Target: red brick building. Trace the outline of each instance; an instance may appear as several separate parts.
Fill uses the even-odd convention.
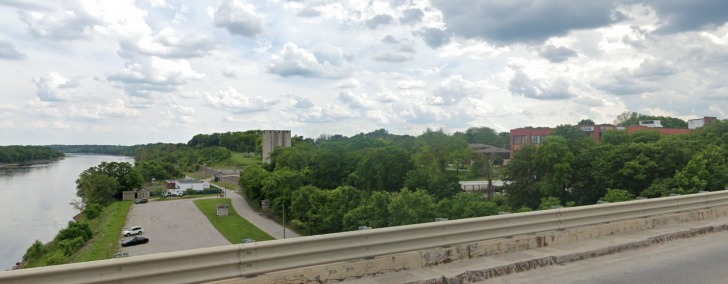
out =
[[[640,125],[636,125],[624,127],[619,127],[609,124],[575,126],[580,129],[596,143],[600,142],[603,132],[610,130],[617,130],[626,131],[629,135],[637,131],[652,130],[658,131],[662,135],[688,134],[692,130],[687,128],[662,128],[659,120],[640,121]],[[553,128],[537,128],[528,127],[524,128],[519,128],[510,130],[510,147],[511,155],[526,144],[541,144],[545,139],[549,135],[553,132]],[[706,117],[702,120],[706,124],[716,120],[714,117]]]

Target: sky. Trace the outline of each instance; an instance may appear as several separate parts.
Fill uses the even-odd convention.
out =
[[[624,111],[691,119],[714,116],[725,120],[728,110],[728,5],[724,0],[445,0],[335,1],[281,0],[167,1],[163,0],[53,1],[0,0],[0,145],[96,144],[127,145],[154,143],[186,143],[196,134],[261,129],[292,130],[292,134],[309,138],[337,134],[350,136],[383,128],[394,134],[419,135],[429,127],[452,133],[474,127],[490,127],[501,133],[517,127],[571,125],[588,118],[598,123],[611,123]]]

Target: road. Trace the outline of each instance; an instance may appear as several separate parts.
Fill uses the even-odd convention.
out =
[[[286,228],[284,237],[284,227],[278,223],[261,215],[250,207],[245,199],[239,194],[226,188],[226,197],[230,198],[234,209],[239,215],[247,220],[276,239],[300,237],[300,235],[291,230],[287,229]]]
[[[127,252],[131,255],[140,255],[218,246],[231,244],[212,225],[202,212],[197,208],[192,199],[183,199],[158,201],[151,200],[146,204],[133,204],[127,216],[126,227],[137,226],[143,226],[144,235],[150,239],[150,243],[129,247],[120,248],[120,252]]]
[[[728,270],[725,265],[728,261],[728,232],[719,232],[686,239],[676,240],[639,249],[570,263],[558,266],[550,266],[530,271],[489,279],[485,283],[659,283],[728,283]]]
[[[239,215],[247,220],[276,239],[280,239],[296,237],[300,237],[300,235],[291,230],[286,229],[284,234],[284,227],[280,224],[260,214],[252,209],[243,196],[230,189],[225,189],[226,197],[231,198],[231,202],[235,210]],[[233,184],[238,184],[240,173],[234,170],[222,171],[203,167],[202,169],[206,174],[209,172],[210,176],[217,175],[221,177],[224,180]],[[211,182],[211,178],[207,178],[203,181]]]

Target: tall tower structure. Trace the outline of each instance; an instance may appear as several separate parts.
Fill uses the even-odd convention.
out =
[[[276,147],[291,147],[291,130],[263,130],[262,149],[262,159],[264,163],[270,163],[270,154],[272,150]]]

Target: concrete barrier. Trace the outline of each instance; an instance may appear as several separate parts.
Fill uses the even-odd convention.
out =
[[[689,195],[578,207],[465,219],[279,240],[217,247],[57,266],[0,272],[0,282],[5,283],[91,283],[152,282],[195,283],[218,280],[222,283],[258,283],[324,281],[371,275],[388,271],[418,268],[461,259],[519,250],[591,237],[645,228],[673,222],[698,220],[715,216],[725,216],[728,206],[728,190]]]

